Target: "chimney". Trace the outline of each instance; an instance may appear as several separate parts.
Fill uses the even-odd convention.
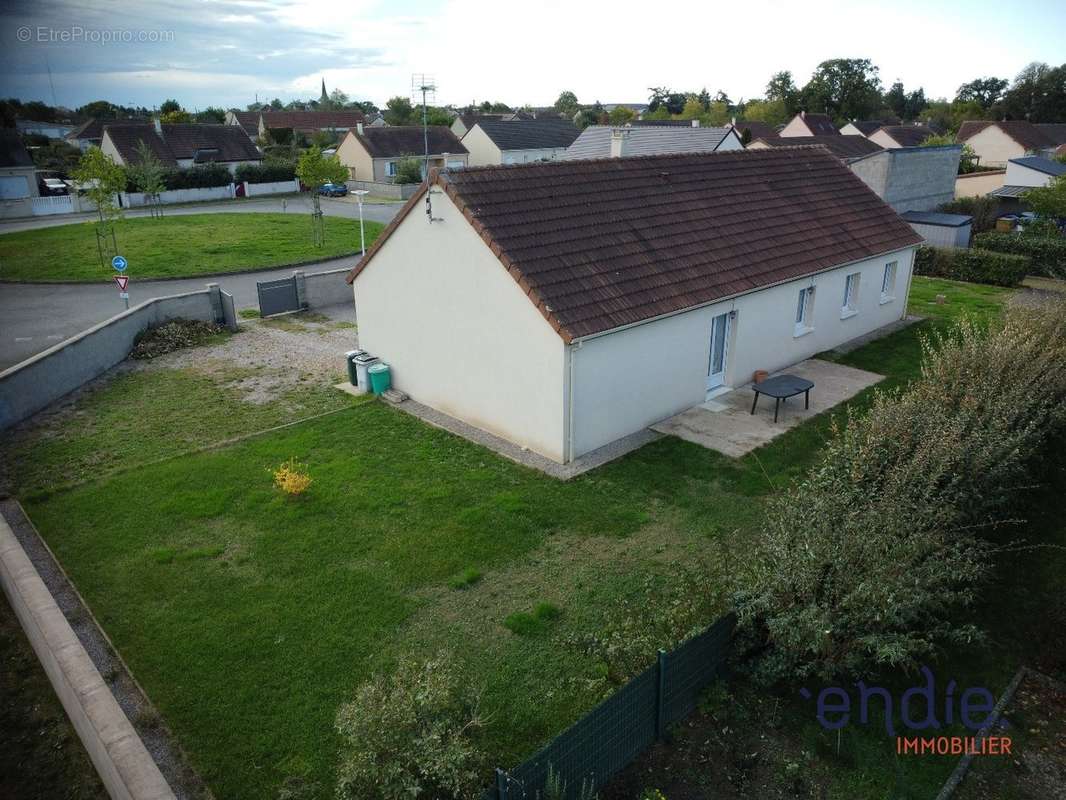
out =
[[[153,119],[154,128],[157,135],[162,136],[161,120],[158,117]]]
[[[627,143],[630,133],[630,129],[616,128],[612,128],[611,132],[610,151],[611,158],[620,158],[626,156]]]
[[[695,128],[699,128],[700,127],[700,123],[699,119],[692,119],[691,122],[691,127]]]
[[[363,133],[363,123],[361,122],[357,122],[356,127],[357,133],[360,135],[364,134]]]
[[[806,114],[805,110],[801,110],[800,115],[801,119],[805,119]]]

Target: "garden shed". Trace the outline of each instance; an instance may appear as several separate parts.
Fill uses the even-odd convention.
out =
[[[968,215],[920,211],[907,211],[900,215],[930,245],[941,247],[951,247],[964,248],[969,246],[972,230],[972,217]]]

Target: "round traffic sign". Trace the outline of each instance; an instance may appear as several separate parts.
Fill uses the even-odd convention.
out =
[[[112,260],[112,265],[115,270],[121,272],[125,271],[128,265],[127,261],[124,257],[120,255],[116,255]]]

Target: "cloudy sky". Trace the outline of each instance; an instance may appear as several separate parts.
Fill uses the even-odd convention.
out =
[[[1066,62],[1066,3],[1061,0],[934,2],[927,0],[762,2],[656,2],[579,0],[514,3],[503,0],[212,0],[3,0],[0,16],[0,95],[53,101],[73,107],[95,99],[152,107],[173,96],[189,110],[209,106],[242,107],[256,99],[317,97],[321,80],[355,98],[383,103],[390,95],[410,95],[412,73],[430,73],[439,87],[439,104],[491,99],[517,104],[549,105],[562,89],[572,89],[582,101],[646,102],[649,86],[726,91],[733,98],[759,96],[773,71],[790,69],[801,86],[820,60],[837,57],[870,57],[879,67],[886,86],[898,78],[910,89],[922,84],[928,97],[952,96],[958,84],[978,76],[1012,77],[1029,61]]]

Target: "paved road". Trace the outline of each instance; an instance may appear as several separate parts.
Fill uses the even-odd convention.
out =
[[[86,284],[24,284],[0,282],[0,371],[56,344],[122,311],[124,307],[114,283]],[[182,280],[131,281],[129,287],[131,306],[151,298],[202,289],[207,282],[216,282],[233,295],[237,308],[257,307],[256,281],[291,275],[292,267],[216,277],[204,276]],[[166,214],[217,213],[234,213],[282,211],[282,199],[268,198],[184,206],[166,209]],[[11,223],[0,223],[0,234],[14,230],[71,223],[70,214],[64,218],[46,217]],[[324,214],[358,219],[358,208],[354,201],[323,198]],[[364,218],[386,223],[392,219],[401,207],[399,203],[364,205]],[[349,257],[304,267],[309,272],[352,266],[358,259]],[[287,198],[287,213],[309,213],[309,198],[304,196]],[[139,216],[143,212],[133,211],[128,216]]]
[[[308,194],[290,196],[221,201],[164,207],[164,215],[179,215],[213,213],[262,213],[267,212],[310,213],[310,198]],[[0,234],[77,223],[95,218],[94,214],[67,214],[6,221],[0,221]],[[325,215],[358,219],[358,206],[354,198],[324,198],[320,202]],[[389,222],[403,205],[398,202],[382,202],[364,202],[364,219],[385,223]],[[123,214],[129,218],[147,216],[150,212],[145,209],[126,209]]]

